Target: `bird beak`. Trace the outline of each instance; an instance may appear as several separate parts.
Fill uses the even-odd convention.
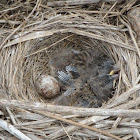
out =
[[[119,74],[120,68],[117,66],[113,66],[113,70],[111,70],[109,74],[110,76],[117,75]]]
[[[113,66],[113,70],[111,70],[109,74],[113,80],[113,88],[115,88],[115,85],[116,81],[119,77],[120,68],[117,66]]]

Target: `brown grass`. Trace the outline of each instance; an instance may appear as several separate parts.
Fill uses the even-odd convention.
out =
[[[35,2],[31,0],[23,2],[18,0],[8,4],[1,4],[0,19],[0,93],[1,119],[10,124],[23,133],[29,138],[34,139],[69,139],[73,140],[80,139],[126,139],[140,139],[140,123],[139,119],[140,115],[139,107],[140,101],[139,93],[140,89],[140,78],[139,74],[140,70],[140,51],[135,38],[135,34],[131,28],[127,18],[126,14],[132,7],[136,6],[137,0],[124,1],[100,2],[99,3],[85,0],[79,4],[79,1],[77,0],[72,5],[72,1],[56,4],[55,0],[51,1],[47,5],[44,0],[38,0]],[[102,51],[106,51],[106,54],[113,59],[116,64],[120,67],[120,73],[119,80],[117,84],[114,96],[110,101],[98,109],[67,107],[52,105],[46,100],[39,96],[35,89],[34,84],[35,79],[42,73],[50,73],[50,70],[48,62],[50,56],[54,55],[57,50],[68,46],[83,47],[97,47]],[[8,135],[9,134],[3,131],[6,130],[10,133],[18,138],[23,139],[17,134],[12,134],[17,130],[7,130],[0,121],[0,126],[2,127],[0,137],[4,139],[5,138],[4,134]],[[87,6],[83,6],[86,2]]]

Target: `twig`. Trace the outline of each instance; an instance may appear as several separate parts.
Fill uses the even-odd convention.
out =
[[[100,1],[101,0],[70,0],[72,1],[68,0],[70,1],[59,1],[49,2],[48,1],[47,6],[53,7],[57,7],[68,6],[76,5],[89,4],[96,3]]]
[[[137,91],[140,90],[140,84],[139,84],[137,85],[136,85],[127,91],[122,94],[117,98],[110,104],[107,106],[110,107],[110,108],[118,105],[125,102],[130,96],[131,95]]]
[[[2,127],[2,128],[10,133],[21,140],[32,140],[20,131],[17,129],[12,125],[1,119],[0,120],[0,127]]]
[[[117,3],[116,1],[106,13],[103,18],[104,20],[108,14],[114,7]]]
[[[139,57],[140,59],[140,50],[137,44],[136,39],[135,39],[131,28],[124,20],[120,18],[121,22],[128,28],[129,32],[130,35],[135,46],[137,50]]]
[[[133,135],[139,139],[140,139],[140,134],[137,128],[132,128],[134,134]],[[135,120],[134,120],[131,122],[135,122]]]
[[[47,6],[54,7],[70,6],[77,5],[90,4],[97,3],[101,1],[102,0],[69,0],[65,1],[59,1],[49,2],[48,1]],[[118,1],[116,0],[103,0],[105,1],[109,1],[107,2],[114,1]]]
[[[20,24],[21,22],[22,21],[17,21],[7,20],[9,21],[5,20],[0,20],[0,23],[7,23],[16,24]]]
[[[56,119],[70,124],[80,127],[88,129],[92,131],[94,131],[98,133],[100,133],[107,136],[111,137],[117,140],[122,140],[122,139],[116,136],[102,130],[100,130],[96,128],[95,128],[82,124],[69,120],[62,118],[58,116],[53,115],[50,113],[49,112],[45,113],[40,111],[35,110],[32,112],[35,112],[42,115]]]
[[[69,9],[70,12],[82,13],[91,14],[105,14],[107,12],[105,11],[100,11],[90,10],[92,11],[88,10],[84,10],[83,8],[83,10]],[[122,14],[118,11],[118,12],[109,11],[108,14],[112,14],[117,16]],[[67,11],[67,9],[63,9],[63,11]]]
[[[128,127],[125,127],[121,128],[117,128],[113,130],[113,129],[107,131],[109,132],[116,135],[122,135],[129,134],[133,134],[133,129]],[[140,129],[137,130],[140,131]]]
[[[105,41],[103,42],[111,43],[115,45],[129,50],[135,51],[137,50],[133,48],[132,45],[127,44],[122,42],[119,42],[115,40],[110,39],[107,37],[105,37],[91,33],[92,32],[88,32],[81,30],[75,29],[71,29],[70,32],[80,35],[85,36],[92,38],[94,38],[98,40]]]
[[[72,140],[68,133],[67,132],[65,128],[61,122],[61,125],[66,133],[69,139],[70,140]]]
[[[86,124],[88,124],[89,125],[97,122],[98,121],[108,118],[109,116],[104,117],[102,116],[95,116],[85,119],[79,123]],[[137,99],[133,101],[129,101],[127,104],[121,105],[116,107],[116,109],[118,109],[122,108],[127,109],[131,108],[135,106],[139,103],[140,103],[140,98],[137,98]],[[66,134],[63,129],[58,130],[60,131],[54,132],[54,133],[49,135],[48,138],[50,138],[54,139],[58,137],[62,136]],[[19,107],[19,104],[16,104],[16,102],[12,102],[12,104],[7,104],[9,103],[7,99],[5,102],[2,100],[0,100],[1,105],[3,105],[8,106],[8,105],[12,107]],[[77,130],[79,128],[75,126],[69,126],[65,128],[68,133],[71,133]],[[37,108],[41,107],[41,104],[39,103],[34,104],[37,106],[35,107],[39,107]],[[28,105],[29,105],[31,109],[32,105],[31,107],[29,103]],[[22,106],[26,105],[24,104],[22,105],[20,106]],[[23,103],[25,103],[24,101]]]
[[[25,109],[31,110],[34,109],[34,110],[47,111],[57,113],[63,113],[77,115],[86,116],[99,115],[103,116],[107,116],[130,117],[140,117],[140,110],[133,110],[117,109],[110,109],[94,108],[82,108],[66,106],[53,105],[49,104],[41,103],[29,102],[14,100],[9,101],[7,100],[2,100],[1,98],[0,103],[0,105],[6,107],[19,107]],[[137,99],[139,102],[140,98]],[[86,115],[85,113],[86,111]]]
[[[0,13],[6,12],[12,10],[14,10],[22,6],[23,5],[19,5],[19,6],[14,7],[0,11]]]
[[[136,128],[140,128],[140,123],[136,122],[133,122],[122,120],[121,121],[118,125],[120,126],[127,127]],[[106,125],[112,125],[117,121],[112,120],[114,121],[110,120],[102,120],[102,121],[96,124],[95,126]],[[117,127],[113,128],[115,131],[116,128]],[[136,118],[133,118],[130,120],[134,119]]]
[[[11,119],[11,120],[15,126],[17,124],[14,117],[13,113],[10,111],[9,107],[6,107],[6,109]]]
[[[5,48],[12,45],[22,42],[27,41],[29,40],[38,38],[43,37],[50,36],[56,33],[66,33],[70,30],[66,29],[59,29],[59,30],[41,31],[33,32],[29,34],[23,36],[15,39],[7,43],[4,47]],[[3,44],[2,42],[2,44],[1,47]]]
[[[31,12],[25,20],[25,21],[20,24],[11,34],[7,36],[7,37],[2,43],[0,46],[0,50],[1,49],[11,36],[15,34],[27,21],[33,13],[35,10],[35,8],[37,8],[39,4],[40,0],[37,0],[36,5],[35,6]],[[19,38],[19,43],[21,43],[20,39]]]
[[[27,35],[25,35],[19,38],[17,38],[7,43],[4,47],[5,48],[9,46],[11,46],[18,43],[26,41],[33,39],[39,38],[42,37],[50,36],[56,33],[72,33],[80,35],[85,36],[92,38],[94,38],[98,40],[104,41],[108,43],[111,43],[117,46],[133,51],[136,51],[136,49],[130,45],[122,42],[119,42],[115,40],[110,39],[106,37],[100,36],[102,35],[97,35],[90,32],[82,31],[84,30],[79,30],[75,28],[70,28],[72,29],[62,29],[56,30],[58,29],[52,30],[54,29],[46,31],[41,31],[33,32]],[[2,43],[1,47],[3,45]]]

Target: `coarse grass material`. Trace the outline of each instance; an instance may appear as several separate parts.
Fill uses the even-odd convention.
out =
[[[70,139],[74,140],[79,139],[117,139],[140,139],[140,119],[139,121],[140,113],[139,109],[140,99],[139,95],[140,89],[140,75],[140,51],[135,38],[135,34],[130,25],[127,18],[127,13],[131,8],[138,7],[137,0],[126,1],[122,0],[115,1],[107,0],[106,2],[100,1],[83,0],[80,4],[78,0],[72,1],[66,1],[66,4],[61,1],[49,1],[48,3],[44,0],[39,0],[35,1],[31,0],[8,0],[5,2],[0,3],[0,102],[1,110],[0,114],[2,119],[17,129],[30,139]],[[35,81],[38,76],[43,73],[47,74],[51,73],[49,65],[49,58],[64,47],[89,47],[96,47],[107,54],[112,59],[116,65],[120,67],[120,72],[119,79],[116,83],[115,93],[113,97],[99,109],[91,108],[80,108],[51,105],[51,101],[46,100],[37,93],[35,89]],[[5,131],[0,122],[0,126],[2,127],[0,137],[2,138],[15,136],[18,138],[23,139],[19,136],[14,134],[9,130],[7,134]]]

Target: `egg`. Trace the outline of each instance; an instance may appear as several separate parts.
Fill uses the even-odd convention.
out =
[[[52,98],[59,94],[60,92],[60,87],[58,81],[53,77],[49,75],[40,75],[35,82],[35,86],[38,93],[44,97],[47,98]]]

